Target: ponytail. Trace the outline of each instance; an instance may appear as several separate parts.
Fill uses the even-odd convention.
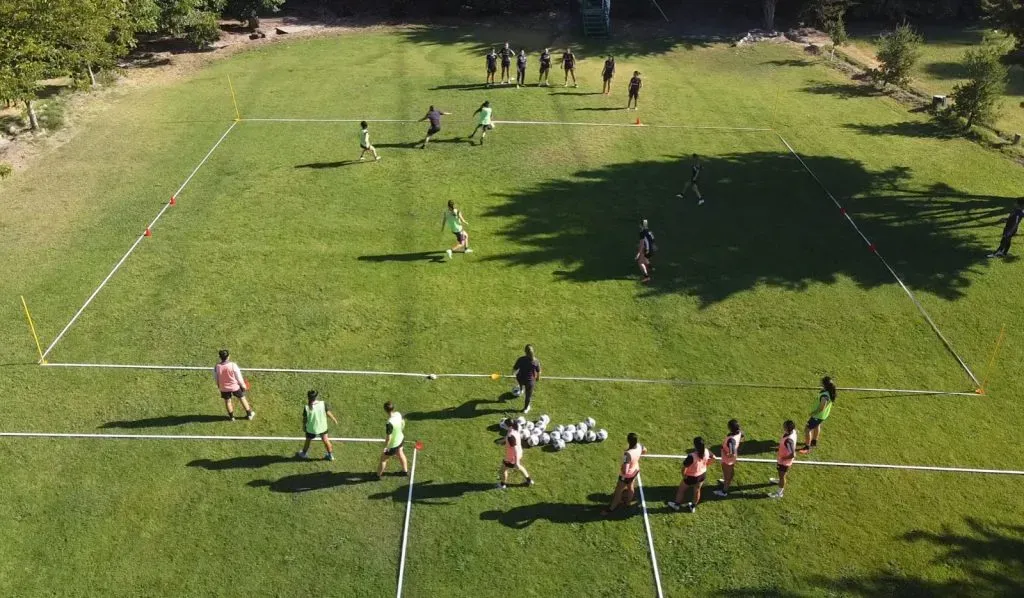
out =
[[[739,422],[735,419],[730,419],[727,425],[730,435],[742,434],[742,431]]]
[[[693,439],[695,454],[699,459],[704,459],[707,453],[706,452],[705,443],[702,437],[697,437]]]
[[[821,383],[824,390],[828,393],[830,401],[835,402],[837,394],[837,389],[830,377],[826,376],[822,378]]]

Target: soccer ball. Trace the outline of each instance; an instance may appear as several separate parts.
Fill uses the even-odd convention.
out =
[[[608,432],[604,429],[600,429],[597,433],[597,437],[598,441],[603,441],[607,439],[608,437]]]
[[[576,429],[576,425],[571,424],[565,427],[565,431],[569,432],[571,434],[575,434]]]
[[[586,441],[589,442],[593,442],[596,440],[597,436],[595,432],[591,430],[586,433]]]
[[[565,431],[565,426],[560,424],[556,426],[555,431],[558,433]]]
[[[585,432],[581,430],[577,430],[574,436],[574,441],[579,442],[583,441],[586,436],[586,432]]]
[[[545,445],[549,444],[551,441],[551,437],[548,433],[544,433],[540,435],[540,444]]]
[[[537,441],[536,437],[532,436],[528,436],[525,441],[526,446],[529,447],[533,447],[537,445]]]
[[[545,425],[549,424],[551,420],[550,418],[547,414],[543,414],[540,419],[540,420],[544,422]]]
[[[577,431],[581,431],[585,433],[588,429],[588,428],[587,424],[580,422],[576,427]]]
[[[533,430],[535,426],[534,422],[530,421],[529,421],[525,423],[525,428],[528,432]]]
[[[504,419],[500,420],[499,425],[500,429],[504,431],[508,429],[508,425],[507,420],[503,418]]]
[[[565,447],[565,442],[561,440],[556,440],[558,441],[553,441],[552,444],[553,448],[557,451],[562,451]]]
[[[594,428],[596,425],[596,421],[591,417],[587,417],[586,420],[585,419],[588,428]]]
[[[524,429],[526,425],[526,421],[525,417],[521,416],[519,417],[518,417],[516,421],[517,421],[519,425],[519,429],[522,430]]]
[[[549,437],[552,442],[556,442],[561,439],[561,433],[557,431],[553,431],[555,432],[550,433]]]
[[[511,393],[513,396],[518,397],[521,395],[522,391],[521,387],[517,386],[512,387]]]
[[[542,421],[539,421],[534,423],[533,430],[538,430],[542,432],[545,431],[546,427],[546,423]]]
[[[570,433],[567,431],[562,434],[562,440],[567,443],[569,443],[573,442],[575,437],[575,433]]]

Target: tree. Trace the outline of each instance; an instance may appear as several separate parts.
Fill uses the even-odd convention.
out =
[[[66,2],[46,2],[42,0],[24,0],[20,2],[0,2],[0,97],[24,103],[31,131],[37,130],[39,126],[34,103],[37,98],[41,80],[65,74],[67,57],[58,44],[61,29],[60,25],[69,15]]]
[[[954,103],[952,109],[953,113],[966,121],[965,128],[969,130],[975,122],[989,122],[997,115],[999,102],[1005,90],[1009,70],[1000,60],[1001,55],[1005,53],[1005,48],[996,43],[989,42],[966,51],[963,58],[963,64],[968,80],[956,85],[951,95]]]
[[[286,0],[228,0],[224,13],[242,22],[246,23],[249,29],[254,30],[260,26],[260,12],[277,12]]]
[[[920,46],[924,39],[907,24],[898,26],[894,31],[881,36],[877,56],[881,64],[879,72],[879,79],[885,84],[904,86],[909,83],[911,70],[920,56]]]
[[[91,84],[95,85],[95,68],[105,69],[114,67],[118,59],[124,56],[136,45],[138,33],[155,29],[158,10],[153,0],[78,0],[75,4],[75,18],[65,24],[60,43],[66,54],[74,75],[88,75]]]
[[[157,19],[158,30],[169,35],[183,37],[195,46],[202,48],[207,47],[219,39],[220,33],[218,21],[219,16],[224,7],[224,0],[155,0],[159,11]]]
[[[1024,4],[1019,0],[981,0],[981,5],[987,22],[995,28],[1006,32],[1014,36],[1017,48],[1024,46]]]
[[[852,0],[813,0],[805,7],[804,16],[818,25],[822,30],[828,34],[832,42],[832,48],[830,60],[834,58],[836,48],[846,43],[848,36],[845,26],[845,14],[852,4]]]
[[[778,0],[762,0],[763,24],[766,31],[773,31],[775,26],[775,13]]]

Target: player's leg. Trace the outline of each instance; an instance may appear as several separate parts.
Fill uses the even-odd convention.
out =
[[[374,157],[375,160],[380,160],[380,157],[374,146],[370,145],[369,149]]]
[[[239,400],[242,406],[245,410],[247,415],[247,419],[254,419],[255,413],[247,399],[245,391],[240,390],[235,395]]]
[[[470,139],[474,137],[476,133],[481,127],[481,126],[483,126],[478,124],[474,129],[470,135],[467,137],[470,138]]]
[[[694,492],[691,510],[695,510],[696,506],[700,503],[701,498],[701,494],[703,483],[703,481],[700,481],[694,486],[693,491]]]
[[[535,485],[530,475],[526,469],[520,461],[516,465],[518,471],[523,475],[524,479],[524,484],[528,486]]]
[[[573,81],[573,86],[577,88],[577,83],[575,75],[575,70],[574,68],[569,70]]]
[[[461,244],[463,253],[472,253],[472,250],[469,246],[469,236],[468,232],[464,230],[462,234]]]
[[[611,502],[608,508],[604,510],[604,513],[609,513],[615,510],[621,503],[626,484],[620,480],[617,481],[613,494]]]
[[[683,199],[689,190],[692,185],[692,181],[687,181],[682,191],[675,196],[678,198]]]
[[[397,453],[403,474],[408,474],[408,464],[406,456],[404,452],[404,447],[399,446],[397,452]]]
[[[695,182],[691,185],[698,199],[698,205],[702,205],[705,201],[698,184]]]
[[[727,496],[734,476],[734,465],[724,463],[722,464],[723,478],[721,481],[720,479],[721,489],[715,490],[714,494],[721,497]]]
[[[636,484],[637,478],[635,475],[629,482],[624,489],[623,495],[623,499],[622,504],[627,507],[632,503],[635,497],[636,491]]]
[[[507,487],[508,475],[508,471],[509,467],[507,463],[503,459],[501,466],[499,470],[498,479],[499,477],[498,486],[500,489],[504,489]]]
[[[233,404],[232,395],[230,392],[222,392],[221,395],[225,403],[225,406],[228,417],[232,420],[234,419],[234,408]]]
[[[681,507],[685,498],[688,487],[684,479],[679,483],[673,500],[668,502],[668,506],[674,510],[678,511]]]
[[[334,460],[333,453],[333,446],[328,434],[326,432],[321,435],[321,438],[325,446],[327,453],[324,460],[332,461]]]
[[[529,413],[531,406],[532,397],[534,392],[535,383],[531,381],[525,385],[525,396],[523,414]]]
[[[378,479],[382,476],[387,467],[387,464],[390,458],[388,448],[382,451],[380,456],[377,474]]]
[[[315,435],[306,433],[306,438],[302,450],[296,454],[296,456],[303,459],[307,457],[312,441]]]

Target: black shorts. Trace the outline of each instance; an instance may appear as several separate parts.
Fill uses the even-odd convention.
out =
[[[461,231],[463,232],[454,233],[455,237],[456,238],[458,243],[461,244],[465,243],[466,239],[466,235],[465,231]]]
[[[781,474],[779,475],[787,473],[791,466],[781,464],[777,464],[777,471]]]
[[[503,464],[505,468],[510,468],[510,469],[519,467],[518,466],[518,465],[519,464],[506,461],[503,460]]]
[[[532,399],[535,387],[536,381],[531,379],[531,380],[522,381],[517,379],[519,386],[525,388],[525,399],[529,400]]]
[[[502,65],[502,69],[509,69],[511,64],[510,62],[502,62],[501,67]]]
[[[306,440],[313,440],[321,436],[323,436],[327,435],[327,431],[322,434],[317,434],[306,432],[305,434]]]
[[[549,73],[550,70],[550,66],[543,66],[543,64],[540,68],[540,72],[541,74],[545,74]]]
[[[613,75],[609,74],[603,74],[603,81],[607,82],[612,80],[613,79]]]
[[[222,399],[227,400],[231,399],[233,396],[240,399],[245,397],[246,393],[244,389],[240,389],[235,391],[221,391],[220,394]]]
[[[620,475],[618,478],[619,482],[620,482],[627,485],[631,484],[636,478],[636,474],[632,477],[627,478],[623,476]]]
[[[384,455],[389,456],[393,456],[397,454],[401,450],[404,445],[404,441],[397,446],[392,448],[386,448],[384,451]]]
[[[441,131],[441,129],[438,125],[438,127],[431,126],[428,130],[426,134],[429,136],[435,135]]]
[[[684,483],[688,486],[693,486],[705,483],[706,473],[698,476],[684,476]]]
[[[494,74],[497,70],[496,66],[488,66],[487,68],[487,72],[490,74]]]
[[[639,91],[637,90],[629,90],[629,98],[634,99],[638,99]]]
[[[806,426],[808,430],[813,430],[819,427],[823,422],[823,420],[812,417],[808,421]]]

